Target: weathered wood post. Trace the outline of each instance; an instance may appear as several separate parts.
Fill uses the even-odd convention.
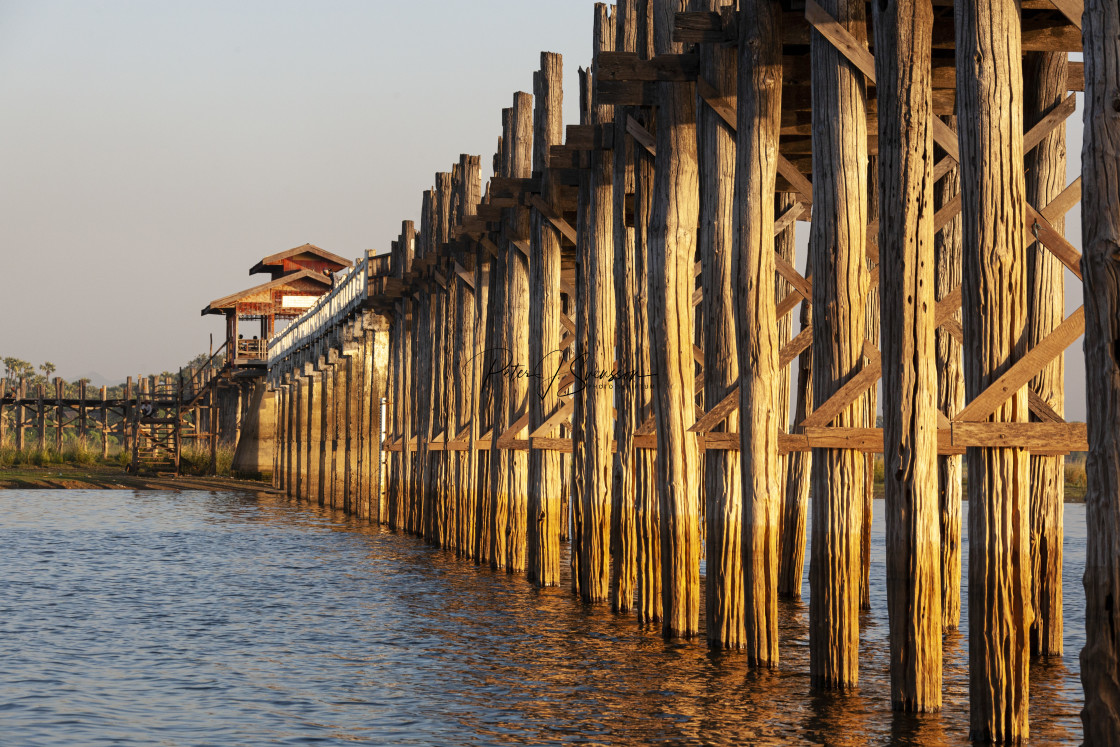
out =
[[[737,229],[765,231],[761,199],[768,203],[771,226],[773,218],[773,167],[769,186],[764,175],[749,171],[754,164],[738,164],[754,182],[740,185],[738,210],[733,204],[737,181],[727,175],[743,175],[736,164],[736,130],[716,113],[711,98],[732,99],[737,96],[738,50],[748,51],[741,38],[739,47],[705,44],[700,49],[701,100],[696,113],[697,123],[700,218],[697,236],[701,269],[703,332],[703,380],[705,408],[711,411],[733,392],[743,369],[745,386],[771,385],[766,373],[757,381],[756,372],[740,368],[738,345],[764,340],[773,343],[774,321],[755,317],[751,294],[760,289],[751,258],[740,256],[754,250],[772,254],[772,232],[765,245],[752,245],[751,237],[737,234]],[[760,601],[765,611],[767,597],[756,598],[757,589],[744,589],[744,573],[752,578],[766,560],[743,547],[744,529],[754,517],[744,516],[744,491],[761,506],[770,499],[769,485],[754,484],[749,473],[755,444],[776,447],[776,431],[769,438],[753,430],[753,423],[745,423],[742,441],[745,451],[708,449],[703,458],[706,540],[706,636],[710,647],[735,649],[749,646],[743,609]],[[759,103],[756,98],[739,109],[748,117],[736,125],[743,134],[744,152],[753,152],[751,139],[768,137],[769,133],[760,133],[760,121],[772,112],[758,113],[753,107]],[[739,328],[748,327],[736,340],[736,288],[742,288],[742,310],[748,320],[740,319]],[[740,416],[734,411],[717,430],[739,431]],[[720,0],[705,0],[692,4],[696,10],[719,12]],[[772,93],[781,92],[780,57],[776,79],[771,78]],[[757,39],[768,52],[779,40]],[[768,401],[765,418],[773,417],[773,402]],[[746,19],[755,7],[748,2],[742,17]],[[747,463],[748,475],[740,470],[741,461]],[[757,465],[761,471],[774,465]],[[754,74],[754,65],[743,74]],[[743,32],[752,23],[742,23]],[[773,66],[763,75],[775,73]]]
[[[1027,302],[1023,152],[1023,86],[1019,5],[1012,0],[959,0],[955,13],[957,92],[962,199],[964,358],[966,392],[971,402],[1025,353]],[[971,736],[974,740],[1019,741],[1028,737],[1028,642],[1031,619],[1028,478],[1029,456],[1023,448],[967,448],[969,512],[969,643]],[[986,418],[989,423],[1024,422],[1028,419],[1027,392],[1023,386]]]
[[[369,504],[362,492],[364,478],[361,448],[362,431],[364,424],[362,414],[365,347],[361,316],[356,320],[350,323],[344,331],[343,352],[345,359],[346,378],[343,393],[345,416],[344,425],[340,437],[344,444],[343,476],[344,480],[344,505],[347,512],[359,518],[369,519]]]
[[[453,287],[454,306],[451,310],[452,335],[450,339],[452,390],[447,440],[456,442],[455,451],[449,452],[451,500],[454,511],[453,544],[458,557],[470,557],[473,540],[474,504],[474,464],[460,444],[468,442],[463,430],[469,427],[471,416],[471,392],[475,385],[471,368],[471,360],[475,353],[474,338],[475,303],[473,281],[469,272],[460,261],[473,268],[473,255],[467,251],[465,242],[459,239],[456,243],[456,256],[451,260],[449,282]],[[467,217],[475,215],[480,197],[480,157],[462,154],[453,171],[456,175],[452,223],[461,227]]]
[[[26,395],[26,383],[21,376],[18,383],[17,404],[15,408],[15,422],[14,426],[15,436],[15,446],[16,450],[21,452],[24,450],[26,429],[26,418],[24,402]]]
[[[109,424],[109,411],[107,403],[107,388],[103,385],[100,389],[100,416],[101,438],[101,455],[102,459],[108,459],[109,441],[109,435],[110,431]]]
[[[301,363],[297,363],[293,376],[295,388],[295,404],[293,410],[293,436],[294,440],[293,457],[291,465],[292,481],[292,494],[298,501],[306,501],[307,482],[306,467],[308,396],[310,387]]]
[[[832,396],[861,368],[865,336],[867,176],[867,109],[865,76],[814,28],[810,33],[813,122],[812,138],[813,210],[809,244],[813,274],[813,386],[815,410]],[[858,681],[860,543],[862,528],[866,462],[863,454],[853,449],[814,449],[811,474],[812,534],[810,569],[810,666],[813,685],[826,688],[854,687]],[[820,6],[863,45],[867,42],[865,4],[854,0],[825,0]],[[844,407],[831,423],[840,427],[863,427],[863,411],[858,402]]]
[[[1031,455],[1030,462],[1031,566],[1033,622],[1030,641],[1032,655],[1061,655],[1063,649],[1062,586],[1064,475],[1064,456]],[[1035,347],[1065,320],[1064,266],[1048,248],[1036,240],[1028,249],[1027,259],[1028,305],[1028,346]],[[1067,52],[1029,52],[1025,57],[1025,126],[1029,129],[1066,98],[1068,85]],[[1052,129],[1026,157],[1026,201],[1041,210],[1065,189],[1066,169],[1065,121]],[[1064,356],[1058,355],[1030,382],[1030,390],[1059,416],[1064,416]],[[1050,222],[1059,233],[1065,229],[1063,214]]]
[[[586,465],[584,429],[584,399],[581,382],[574,378],[572,389],[573,409],[571,419],[572,458],[569,484],[570,488],[571,540],[569,552],[572,592],[580,596],[583,577],[580,567],[584,557],[583,544],[584,503],[582,496],[585,485],[583,474]],[[575,367],[580,356],[585,357],[589,343],[586,319],[586,285],[583,259],[592,253],[588,245],[593,240],[590,229],[591,193],[591,178],[588,157],[580,153],[577,198],[577,255],[575,293],[571,305],[575,317],[576,333],[575,347],[569,364],[573,373],[579,371]],[[579,68],[579,88],[580,126],[590,126],[592,98],[592,75],[590,69]]]
[[[775,0],[743,0],[740,11],[738,58],[738,148],[735,170],[735,190],[733,266],[718,292],[705,281],[705,302],[709,302],[709,289],[731,301],[733,287],[737,350],[724,353],[738,356],[740,453],[742,457],[742,555],[745,604],[743,641],[750,663],[776,668],[779,659],[777,594],[779,565],[778,552],[781,502],[777,432],[784,416],[776,407],[780,371],[774,278],[775,270],[775,197],[782,83],[781,8]],[[726,371],[722,390],[707,398],[710,408],[731,390],[733,371]],[[722,331],[712,330],[709,314],[707,346]],[[706,387],[718,369],[705,366]],[[709,548],[712,548],[712,520],[709,516]],[[714,452],[708,451],[709,471]],[[709,600],[714,585],[709,581]],[[707,359],[717,366],[706,349]],[[710,578],[712,555],[708,558]],[[734,524],[724,530],[733,533]],[[730,318],[721,323],[730,327]]]
[[[636,415],[639,422],[644,423],[653,416],[653,398],[656,381],[652,367],[649,304],[649,231],[654,183],[654,152],[644,147],[634,149],[634,248],[631,258],[634,270],[633,323],[635,345]],[[656,451],[649,449],[634,449],[634,486],[637,538],[637,610],[639,622],[646,623],[662,620],[660,513]],[[652,4],[649,0],[637,0],[636,39],[639,58],[648,61],[653,55],[654,42]],[[633,110],[634,121],[649,133],[656,133],[656,115],[653,106]]]
[[[526,404],[529,393],[528,379],[524,375],[528,364],[529,282],[528,249],[531,230],[528,211],[519,206],[507,210],[504,229],[506,236],[506,293],[504,331],[506,346],[519,375],[508,380],[507,399],[507,431],[504,435],[511,439],[521,439],[527,420]],[[526,450],[518,447],[509,452],[507,553],[506,568],[510,573],[526,570],[526,538],[528,471],[528,455]],[[533,121],[533,105],[531,93],[519,92],[514,94],[511,112],[509,152],[509,176],[515,179],[529,179],[532,175]],[[513,424],[520,424],[516,431]]]
[[[37,384],[36,413],[37,441],[37,447],[40,452],[45,451],[46,447],[46,410],[43,383]]]
[[[317,412],[318,418],[317,460],[318,464],[317,503],[321,506],[333,506],[332,494],[333,484],[333,467],[332,463],[333,447],[334,395],[335,369],[334,360],[337,353],[321,344],[322,353],[319,359],[320,382]]]
[[[348,502],[349,494],[347,488],[347,468],[349,417],[349,399],[347,395],[349,386],[349,357],[341,354],[341,340],[339,340],[339,351],[333,367],[334,373],[334,385],[331,410],[332,420],[332,487],[331,496],[332,506],[352,513]]]
[[[310,503],[319,503],[321,494],[319,487],[320,467],[319,455],[321,450],[322,373],[318,362],[305,363],[305,375],[307,379],[307,408],[305,425],[306,429],[304,474],[305,478],[305,499]]]
[[[1120,317],[1120,187],[1116,144],[1120,141],[1120,98],[1120,8],[1114,3],[1092,0],[1085,2],[1083,36],[1085,93],[1084,108],[1082,235],[1086,330],[1084,342],[1089,406],[1087,416],[1089,447],[1086,501],[1087,542],[1084,581],[1086,596],[1086,643],[1080,657],[1085,704],[1082,714],[1086,744],[1114,744],[1120,731],[1120,687],[1116,676],[1120,668],[1120,455]]]
[[[880,213],[878,237],[881,302],[887,583],[892,708],[904,711],[935,711],[941,709],[941,615],[939,511],[937,481],[937,437],[934,276],[933,123],[931,67],[933,10],[930,0],[888,0],[874,4],[878,121],[879,203],[890,208]]]
[[[55,449],[57,453],[61,455],[63,448],[64,418],[64,407],[63,403],[64,389],[64,383],[61,377],[55,377],[55,383],[56,406],[55,409]]]
[[[131,453],[132,448],[131,441],[131,432],[128,426],[132,418],[132,410],[134,406],[132,382],[132,376],[126,378],[124,390],[124,400],[122,406],[121,429],[121,442],[124,451]]]
[[[368,343],[367,365],[366,369],[368,385],[365,389],[365,401],[368,405],[368,431],[363,459],[368,473],[368,514],[372,520],[379,523],[384,521],[385,509],[385,497],[383,469],[385,432],[382,423],[382,401],[388,391],[387,387],[390,364],[389,322],[383,317],[373,316],[368,321],[371,328],[365,331]]]
[[[581,599],[587,602],[603,602],[610,598],[610,525],[614,427],[613,394],[609,377],[615,366],[615,331],[613,195],[612,155],[600,146],[590,152],[590,200],[587,210],[589,239],[581,243],[582,306],[576,310],[584,346],[573,366],[576,375],[575,396],[582,401],[582,485],[580,491],[582,527],[579,588]],[[597,75],[599,54],[614,50],[615,20],[605,3],[595,3],[591,80]],[[613,107],[601,104],[598,86],[593,86],[589,123],[602,133],[613,118]]]
[[[638,301],[633,256],[635,249],[635,229],[627,221],[628,204],[634,193],[634,175],[635,141],[627,131],[627,119],[633,115],[630,106],[615,106],[613,126],[613,263],[616,335],[615,366],[620,375],[613,382],[615,407],[614,428],[615,451],[613,460],[611,496],[611,605],[615,612],[627,612],[634,607],[637,579],[637,534],[634,483],[635,450],[633,433],[639,424],[638,393],[644,382],[635,378],[638,342],[635,329],[635,305]],[[619,0],[615,12],[615,51],[633,53],[637,51],[637,0]]]
[[[942,622],[945,629],[956,629],[960,622],[961,598],[961,560],[962,458],[960,454],[938,455],[938,479],[941,545],[942,593]],[[956,415],[964,405],[964,384],[961,344],[944,325],[936,329],[938,409],[950,419]],[[940,302],[960,287],[962,266],[960,217],[958,212],[935,236],[935,272],[936,300]],[[960,170],[954,165],[935,186],[935,210],[942,210],[960,194]],[[957,118],[947,115],[943,120],[955,131]],[[952,323],[960,325],[960,310],[952,315]]]
[[[551,380],[560,367],[561,324],[560,313],[561,233],[542,212],[543,208],[560,215],[559,185],[555,185],[549,163],[550,148],[563,142],[562,108],[563,62],[560,54],[541,52],[541,69],[534,75],[534,104],[533,173],[541,176],[541,206],[534,207],[531,213],[529,304],[529,362],[540,376],[530,387],[528,403],[530,437],[558,437],[560,432],[559,425],[545,433],[536,433],[563,405],[558,390],[559,380]],[[558,586],[560,581],[560,523],[567,520],[560,515],[561,468],[559,451],[532,447],[529,453],[527,559],[529,581],[540,586]]]
[[[488,485],[485,502],[486,516],[486,560],[492,568],[504,568],[507,561],[511,461],[512,453],[501,447],[499,442],[510,426],[510,396],[509,370],[518,363],[513,358],[511,341],[507,338],[512,325],[508,324],[506,305],[509,299],[509,258],[517,250],[502,237],[492,264],[491,289],[487,319],[487,356],[486,369],[483,373],[491,387],[491,434],[489,450]],[[499,143],[499,158],[496,173],[505,179],[511,176],[510,156],[513,112],[509,107],[502,110],[502,137]]]
[[[78,406],[78,424],[77,441],[79,446],[84,452],[87,442],[87,411],[86,398],[87,390],[86,381],[83,379],[78,382],[79,405]]]
[[[694,379],[692,298],[698,214],[694,83],[660,82],[657,86],[659,104],[653,197],[649,231],[648,303],[651,337],[658,341],[651,352],[654,386],[662,565],[663,633],[670,637],[693,637],[698,631],[700,590],[699,585],[700,538],[699,533],[698,456],[695,436],[687,431],[694,421]],[[674,14],[684,9],[682,0],[654,0],[654,49],[659,54],[679,52],[681,45],[671,41]]]

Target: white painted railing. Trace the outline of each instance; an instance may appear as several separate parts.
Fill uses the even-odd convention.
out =
[[[270,368],[292,352],[315,340],[346,318],[366,300],[368,293],[368,277],[369,257],[365,257],[345,272],[337,275],[337,285],[285,329],[270,340],[268,346],[268,364]]]

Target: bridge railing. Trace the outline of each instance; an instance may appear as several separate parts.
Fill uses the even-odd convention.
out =
[[[368,298],[370,256],[359,261],[345,273],[339,273],[336,286],[286,328],[268,342],[268,364],[270,368],[292,352],[315,340],[351,314]]]

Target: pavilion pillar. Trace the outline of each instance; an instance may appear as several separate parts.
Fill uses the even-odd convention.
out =
[[[865,335],[867,193],[867,109],[865,76],[814,28],[810,33],[813,122],[812,142],[813,208],[809,245],[813,274],[813,389],[815,409],[832,397],[862,367]],[[860,577],[860,550],[864,502],[866,458],[854,449],[815,449],[813,453],[811,474],[812,534],[810,569],[810,669],[813,686],[828,688],[854,687],[858,681]],[[866,44],[866,4],[853,0],[822,0],[820,6],[861,43]],[[858,401],[843,408],[831,423],[840,427],[864,427],[864,410]]]
[[[1086,745],[1115,743],[1120,732],[1120,600],[1120,496],[1120,396],[1120,178],[1116,145],[1120,140],[1117,92],[1120,88],[1120,9],[1115,3],[1087,0],[1084,13],[1083,40],[1085,93],[1084,104],[1082,235],[1086,331],[1085,343],[1088,407],[1087,420],[1089,446],[1086,501],[1087,544],[1084,583],[1086,598],[1086,643],[1080,657],[1085,702],[1082,717]]]
[[[693,292],[697,225],[699,220],[695,95],[693,83],[661,82],[657,84],[659,105],[652,205],[649,229],[648,303],[650,323],[652,370],[656,372],[654,399],[659,489],[662,575],[663,633],[668,637],[693,637],[699,630],[699,458],[695,436],[687,431],[694,421]],[[682,0],[654,0],[654,51],[659,54],[681,52],[681,45],[671,41],[674,13],[686,9]]]
[[[966,392],[970,401],[978,396],[1026,352],[1027,287],[1023,142],[1023,79],[1019,6],[1014,0],[960,0],[956,7],[957,96],[962,199],[964,359]],[[971,738],[979,741],[1016,742],[1028,737],[1028,641],[1031,622],[1029,516],[1029,456],[1024,448],[969,447],[967,451],[969,511],[969,642]],[[1024,422],[1028,419],[1027,390],[1023,386],[986,418],[987,422]]]
[[[941,613],[939,512],[937,478],[936,348],[934,334],[934,230],[931,51],[933,12],[930,0],[889,0],[874,5],[878,116],[879,203],[891,207],[880,214],[878,236],[881,307],[884,436],[885,444],[886,554],[892,708],[903,711],[937,711],[941,705]]]

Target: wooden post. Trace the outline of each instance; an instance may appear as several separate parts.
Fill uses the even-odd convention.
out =
[[[1064,477],[1064,456],[1031,455],[1030,462],[1031,566],[1033,622],[1030,642],[1032,655],[1061,655],[1063,650],[1062,587]],[[1036,241],[1027,250],[1028,309],[1027,333],[1029,346],[1035,347],[1065,320],[1064,266],[1048,248]],[[1029,52],[1025,57],[1025,127],[1030,128],[1067,97],[1067,52]],[[1065,188],[1066,172],[1065,122],[1055,127],[1027,156],[1025,167],[1027,203],[1043,209]],[[1030,389],[1059,416],[1064,416],[1064,356],[1058,354],[1030,383]],[[1064,215],[1050,222],[1058,232],[1064,231]]]
[[[957,96],[962,193],[963,297],[966,392],[970,400],[980,394],[1025,352],[1027,304],[1023,154],[1023,90],[1020,16],[1015,0],[960,0],[955,7]],[[1031,619],[1028,478],[1029,458],[1025,449],[972,447],[967,450],[969,510],[969,645],[971,738],[978,741],[1018,741],[1028,737],[1028,642]],[[990,415],[987,422],[1024,422],[1028,419],[1027,392],[1023,386]]]
[[[941,545],[942,622],[944,630],[955,629],[960,625],[961,596],[961,559],[962,455],[938,455],[938,479]],[[951,420],[964,405],[964,385],[961,343],[943,326],[936,329],[938,387],[938,409]],[[962,265],[960,213],[935,234],[935,270],[936,300],[940,302],[960,286]],[[960,169],[955,166],[935,185],[934,210],[941,210],[960,193]],[[952,129],[956,130],[956,117],[950,115],[943,119]],[[953,313],[952,322],[960,324],[960,310]],[[947,157],[943,151],[938,157]]]
[[[63,439],[65,423],[64,418],[64,407],[63,403],[64,391],[64,383],[60,376],[55,378],[56,409],[55,416],[55,450],[61,456],[63,449]]]
[[[132,449],[130,424],[132,419],[132,410],[134,407],[132,378],[130,375],[126,380],[124,391],[124,400],[122,406],[121,429],[121,441],[122,447],[126,452],[131,453]]]
[[[384,521],[385,512],[384,507],[385,503],[382,466],[385,435],[382,425],[382,401],[388,390],[387,383],[390,360],[389,325],[383,317],[373,317],[371,329],[367,329],[365,335],[367,342],[366,380],[368,384],[364,387],[363,406],[368,406],[368,432],[366,436],[363,462],[366,466],[369,514],[373,521],[380,523]]]
[[[584,397],[578,381],[574,381],[572,388],[573,410],[571,418],[572,453],[570,483],[571,539],[569,555],[572,592],[580,596],[583,576],[580,567],[584,557],[583,544],[584,502],[581,497],[585,486],[583,474],[586,465],[584,429]],[[577,195],[577,251],[575,297],[572,303],[575,319],[576,333],[575,348],[569,366],[575,366],[577,355],[585,355],[589,345],[586,320],[586,285],[583,258],[590,255],[589,245],[592,239],[590,228],[591,182],[590,170],[582,167],[589,163],[581,153]],[[591,73],[589,69],[580,68],[578,72],[580,89],[580,126],[590,126],[592,96]]]
[[[659,104],[653,198],[649,232],[648,300],[651,337],[659,342],[652,346],[652,368],[656,375],[654,399],[661,520],[663,631],[667,637],[693,637],[699,630],[699,513],[698,456],[695,435],[686,432],[694,421],[693,370],[693,269],[698,219],[694,84],[664,81],[657,84]],[[674,14],[685,8],[681,0],[656,0],[654,7],[654,44],[657,54],[680,52],[680,44],[670,41]]]
[[[764,316],[756,318],[752,295],[760,291],[753,253],[773,254],[773,237],[754,243],[750,232],[765,232],[765,213],[773,223],[773,157],[768,184],[764,163],[750,162],[736,166],[736,126],[743,135],[743,153],[759,154],[755,149],[771,136],[762,120],[779,111],[759,111],[781,87],[780,56],[777,69],[762,59],[772,82],[758,99],[753,80],[744,80],[748,100],[736,87],[741,49],[745,75],[752,76],[759,61],[745,53],[749,46],[740,39],[739,47],[706,44],[700,48],[700,84],[722,99],[740,97],[740,112],[745,118],[733,126],[725,122],[704,98],[698,105],[697,120],[700,215],[698,237],[702,287],[704,403],[709,410],[726,398],[740,382],[739,344],[772,345],[775,324]],[[772,456],[776,459],[776,433],[755,432],[756,423],[744,422],[743,451],[715,450],[705,452],[703,461],[705,508],[707,641],[711,647],[734,649],[750,647],[744,620],[745,604],[765,614],[769,604],[765,588],[744,589],[744,560],[747,576],[754,578],[765,558],[753,556],[751,549],[765,550],[765,526],[748,528],[748,538],[764,540],[758,548],[743,546],[744,530],[755,516],[744,516],[744,486],[749,505],[765,506],[775,486],[755,483],[751,475],[740,470],[741,461],[765,471],[774,465],[752,462],[753,447],[775,448]],[[740,296],[743,311],[750,319],[748,332],[736,339],[734,289],[742,287],[745,297]],[[743,368],[745,392],[756,383],[769,388],[773,372]],[[760,29],[755,29],[766,54],[779,40]],[[740,431],[739,412],[729,415],[719,430]],[[701,0],[695,9],[718,13],[720,0]],[[761,369],[776,365],[776,357],[766,349]],[[733,204],[736,183],[726,175],[739,175],[739,209]],[[768,393],[765,419],[774,417],[772,396]],[[758,7],[750,2],[743,6],[745,20]],[[759,393],[751,390],[746,395],[748,403]],[[750,651],[748,658],[756,661],[757,650]],[[736,226],[746,234],[737,236]]]
[[[327,422],[328,430],[324,436],[327,447],[327,471],[328,497],[326,502],[334,509],[344,509],[344,444],[345,400],[343,396],[346,384],[346,376],[345,361],[333,347],[329,352],[330,390],[324,399],[327,406]]]
[[[18,384],[17,403],[15,410],[15,422],[14,426],[15,434],[15,446],[16,450],[22,452],[25,445],[25,426],[26,420],[24,403],[26,395],[26,384],[23,378],[21,377]]]
[[[873,514],[875,454],[864,453],[865,465],[860,554],[860,610],[871,611],[870,594],[870,574]],[[877,350],[880,346],[880,317],[881,313],[880,290],[877,284],[869,283],[865,300],[865,325],[866,341]],[[868,202],[867,220],[869,227],[879,221],[878,176],[878,155],[869,155],[867,172]],[[868,427],[875,427],[878,412],[877,387],[871,386],[859,400],[864,410],[863,421]],[[877,272],[877,263],[870,256],[866,259],[869,275]],[[865,355],[864,366],[870,362]]]
[[[369,519],[371,515],[366,483],[368,476],[365,470],[367,466],[362,449],[368,428],[369,406],[363,407],[366,385],[365,360],[368,353],[363,318],[359,318],[348,330],[347,335],[349,340],[345,366],[347,370],[345,393],[344,391],[346,416],[343,437],[345,444],[344,473],[345,477],[345,504],[347,512],[360,518]]]
[[[648,273],[650,264],[649,246],[655,167],[655,155],[645,148],[634,149],[634,250],[632,256],[635,294],[633,299],[636,378],[641,384],[637,389],[636,417],[639,422],[644,422],[653,415],[653,398],[656,385],[651,350]],[[660,511],[656,451],[648,449],[636,449],[634,459],[634,486],[637,535],[637,605],[638,621],[644,623],[661,621],[663,617]],[[654,52],[652,2],[641,0],[637,3],[636,24],[637,50],[640,59],[650,59]],[[657,133],[655,108],[645,107],[633,111],[636,122],[653,135]]]
[[[37,384],[37,411],[36,415],[37,435],[37,447],[40,452],[46,451],[46,410],[43,383]]]
[[[733,264],[734,283],[730,273],[712,293],[730,301],[733,287],[739,370],[722,372],[724,386],[705,399],[714,405],[730,392],[734,374],[740,372],[738,425],[742,460],[742,557],[746,598],[743,639],[750,663],[776,668],[779,658],[777,609],[779,517],[781,502],[777,433],[782,415],[775,407],[779,372],[776,306],[773,281],[775,270],[774,212],[782,79],[780,6],[773,0],[745,0],[741,6],[738,85],[738,150],[736,163]],[[709,315],[705,358],[718,366],[707,349],[723,331],[712,329]],[[719,369],[705,366],[705,387]],[[722,318],[719,323],[731,333],[731,318]],[[734,523],[723,531],[729,535],[736,529]],[[705,303],[711,286],[705,281]],[[724,515],[729,522],[737,517],[729,513]],[[709,472],[713,454],[708,452]],[[710,580],[712,554],[708,557]],[[709,580],[709,601],[713,586]]]
[[[309,382],[304,376],[304,372],[298,368],[294,374],[296,403],[293,409],[293,434],[294,446],[291,466],[293,494],[298,501],[307,501],[307,475],[306,471],[307,429]]]
[[[308,364],[307,397],[306,437],[304,445],[305,457],[304,475],[305,479],[305,498],[310,503],[319,504],[321,499],[320,484],[320,459],[322,431],[321,426],[322,394],[323,390],[322,381],[323,377],[319,363]]]
[[[471,424],[468,455],[474,471],[474,494],[468,498],[474,516],[473,541],[470,545],[471,555],[479,565],[489,559],[489,490],[490,448],[480,449],[479,441],[482,435],[492,428],[493,409],[490,401],[494,384],[493,377],[486,375],[492,340],[492,323],[489,316],[490,288],[494,276],[488,254],[479,246],[475,251],[474,283],[475,293],[474,355],[471,361],[471,376],[475,384],[471,391]]]
[[[614,426],[613,395],[609,377],[615,366],[615,330],[613,200],[612,158],[602,148],[591,151],[590,164],[591,177],[587,227],[589,240],[581,243],[582,306],[577,311],[584,347],[576,364],[575,396],[582,401],[582,487],[580,491],[582,526],[579,588],[581,599],[586,602],[608,601],[610,588],[610,522]],[[604,3],[595,3],[592,79],[597,68],[599,54],[613,50],[615,20]],[[593,87],[590,124],[600,131],[612,120],[612,107],[599,104],[598,87]]]
[[[827,401],[862,365],[865,334],[867,179],[866,85],[864,75],[815,29],[810,33],[813,121],[812,139],[813,209],[809,246],[813,271],[813,386],[815,407]],[[814,687],[854,687],[858,681],[860,544],[865,485],[865,455],[854,450],[816,449],[813,454],[811,477],[812,533],[810,572],[810,671]],[[861,43],[866,43],[865,3],[854,0],[822,0],[821,6]],[[831,423],[840,427],[863,427],[863,409],[856,403],[845,408]]]
[[[473,271],[476,259],[472,252],[461,251],[463,262],[469,266],[451,274],[456,287],[454,316],[453,365],[454,407],[453,434],[457,440],[470,440],[463,433],[465,429],[472,427],[475,411],[472,405],[474,392],[478,385],[473,369],[474,359],[479,352],[475,344],[476,306],[476,290],[473,279],[468,283],[469,272]],[[453,472],[452,477],[457,505],[458,523],[456,549],[460,557],[472,557],[473,553],[477,490],[476,463],[468,451],[453,451]],[[462,224],[467,217],[475,215],[481,192],[481,169],[479,156],[461,154],[459,164],[458,223]]]
[[[527,253],[531,230],[528,211],[522,207],[506,211],[506,294],[504,329],[507,348],[515,365],[528,366],[529,269]],[[528,467],[528,453],[523,449],[516,449],[509,453],[509,473],[508,540],[506,568],[510,572],[526,570],[526,542]],[[513,95],[509,149],[509,177],[526,180],[532,176],[533,106],[531,93],[519,92]],[[528,380],[524,376],[508,379],[507,402],[508,414],[507,427],[527,416]],[[512,438],[524,438],[527,434],[522,430],[508,434]]]
[[[1086,643],[1080,657],[1085,703],[1082,716],[1086,744],[1113,744],[1120,733],[1120,692],[1116,673],[1120,670],[1120,457],[1120,301],[1120,230],[1118,197],[1120,186],[1115,145],[1120,139],[1117,91],[1120,87],[1120,10],[1115,3],[1089,0],[1085,4],[1083,35],[1085,95],[1084,108],[1082,235],[1086,331],[1084,344],[1087,376],[1089,453],[1087,467],[1086,518],[1087,532],[1085,583],[1086,599]]]
[[[454,310],[454,284],[449,281],[448,261],[444,257],[446,244],[450,237],[451,208],[454,174],[449,172],[436,173],[433,212],[432,239],[433,250],[439,252],[439,267],[443,277],[438,279],[433,287],[435,299],[433,322],[433,363],[435,379],[433,383],[433,437],[440,436],[444,441],[451,440],[449,430],[452,425],[451,409],[453,400],[452,361]],[[452,537],[452,527],[455,521],[453,503],[450,462],[451,453],[444,450],[433,450],[429,457],[432,470],[431,483],[435,492],[433,503],[435,510],[432,541],[442,547],[454,548]]]
[[[318,425],[318,437],[316,441],[318,466],[317,473],[317,505],[333,507],[333,466],[332,462],[333,448],[333,426],[334,416],[333,401],[335,376],[333,358],[335,350],[328,350],[320,358],[319,366],[320,374],[317,411]]]
[[[101,386],[100,391],[101,451],[101,456],[103,460],[108,459],[110,426],[109,428],[109,410],[107,404],[107,390],[105,386]]]
[[[291,388],[287,383],[279,383],[276,396],[278,405],[276,420],[277,427],[276,438],[276,455],[274,471],[274,488],[288,495],[287,472],[287,463],[288,445],[290,437],[289,422]],[[286,382],[286,375],[279,381]]]
[[[83,379],[78,382],[79,395],[78,418],[78,427],[77,442],[83,451],[87,442],[87,418],[86,395],[86,383]]]
[[[635,333],[636,275],[632,259],[635,249],[635,230],[627,221],[628,204],[634,193],[635,140],[627,131],[627,119],[632,115],[630,106],[616,106],[614,110],[613,133],[613,263],[616,341],[615,366],[620,375],[614,382],[615,417],[614,430],[615,449],[611,493],[611,601],[614,612],[627,612],[634,607],[637,581],[637,534],[634,483],[634,466],[635,462],[634,433],[639,423],[638,392],[646,383],[636,378],[638,341]],[[637,52],[637,0],[619,0],[615,14],[615,51]]]
[[[874,4],[878,120],[879,204],[893,207],[880,214],[878,237],[881,304],[884,433],[885,441],[886,552],[892,708],[903,711],[937,711],[941,705],[941,615],[939,510],[937,487],[937,437],[934,275],[934,231],[931,50],[933,11],[930,0],[888,0]]]
[[[210,387],[209,396],[208,429],[209,433],[210,463],[209,473],[213,475],[217,474],[217,455],[218,439],[220,431],[220,417],[218,397],[218,385],[215,380]]]
[[[559,382],[549,379],[559,369],[561,332],[560,311],[561,233],[536,207],[531,215],[529,302],[529,361],[542,375],[530,389],[528,404],[530,436],[559,436],[559,426],[547,433],[537,433],[545,421],[556,413],[562,402],[557,389]],[[527,569],[529,581],[539,586],[558,586],[560,581],[560,455],[557,451],[532,448],[529,453],[528,498]],[[534,76],[535,95],[533,172],[542,174],[541,198],[549,208],[560,213],[559,185],[554,184],[552,172],[548,167],[550,148],[562,143],[562,88],[563,66],[561,54],[541,52],[541,68]]]

